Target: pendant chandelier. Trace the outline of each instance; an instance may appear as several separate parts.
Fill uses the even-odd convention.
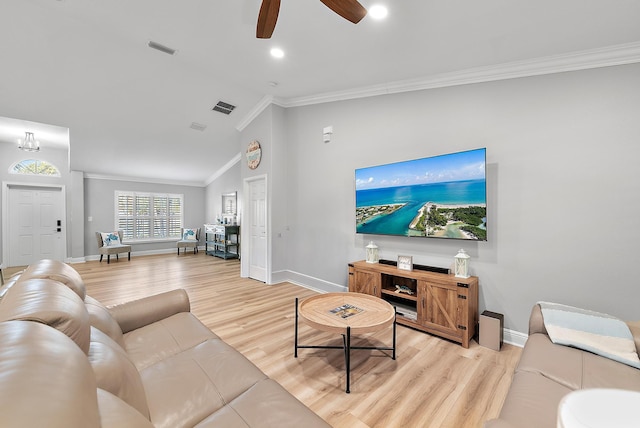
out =
[[[25,132],[25,136],[24,141],[19,140],[18,148],[25,151],[30,152],[36,152],[40,151],[39,141],[35,140],[34,134],[31,132]]]

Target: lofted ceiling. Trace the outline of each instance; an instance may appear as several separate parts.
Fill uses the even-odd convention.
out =
[[[68,129],[71,169],[97,175],[116,176],[203,185],[242,151],[237,133],[256,107],[271,97],[282,105],[299,105],[360,89],[388,87],[394,82],[418,80],[499,65],[555,57],[568,58],[574,53],[624,45],[640,46],[640,0],[562,0],[487,0],[483,1],[441,0],[360,0],[366,8],[378,2],[387,5],[390,15],[382,22],[367,16],[357,26],[339,17],[318,0],[283,0],[276,29],[271,39],[257,39],[254,34],[261,0],[107,0],[2,0],[0,12],[0,143],[15,144],[12,132],[22,133],[14,119],[53,125],[57,131]],[[229,116],[210,111],[219,100],[238,106]],[[150,40],[178,50],[176,55],[169,55],[147,47]],[[268,50],[278,46],[286,52],[283,59],[272,58]],[[193,122],[207,127],[202,131],[189,128]],[[41,137],[44,155],[48,142]]]

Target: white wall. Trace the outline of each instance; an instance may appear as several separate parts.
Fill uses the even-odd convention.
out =
[[[241,160],[226,171],[205,188],[205,194],[206,207],[205,216],[205,223],[215,223],[217,217],[222,211],[222,194],[233,192],[238,192],[237,208],[240,215],[242,211],[242,194],[240,175],[240,164]]]
[[[389,95],[287,109],[283,114],[286,125],[288,216],[288,270],[339,285],[347,285],[347,262],[364,259],[364,247],[371,238],[381,247],[381,258],[395,259],[398,254],[413,255],[415,263],[449,267],[459,247],[470,252],[472,273],[480,277],[480,308],[505,313],[505,327],[526,333],[530,309],[537,300],[556,301],[610,313],[626,319],[639,319],[640,288],[634,278],[640,230],[635,224],[635,215],[640,209],[640,142],[640,64]],[[477,148],[487,147],[488,215],[488,242],[476,242],[356,235],[355,230],[354,172],[356,168]],[[335,128],[331,143],[322,143],[322,128],[331,125]]]
[[[184,227],[201,227],[205,222],[205,188],[201,187],[138,182],[91,178],[85,178],[84,211],[84,222],[86,231],[84,237],[86,256],[95,256],[99,253],[95,233],[113,230],[115,216],[115,190],[164,193],[183,194],[184,214]],[[133,244],[132,252],[155,252],[177,248],[174,240],[170,242],[145,243]],[[88,217],[92,217],[92,222],[88,221]],[[200,242],[204,242],[203,235]]]
[[[270,105],[249,124],[246,128],[242,130],[239,137],[242,154],[241,169],[242,181],[258,176],[265,176],[267,181],[267,214],[268,218],[267,253],[267,283],[275,283],[280,281],[280,274],[288,269],[290,249],[288,244],[289,228],[289,214],[291,207],[289,202],[290,166],[288,154],[286,110],[276,105]],[[249,143],[255,139],[261,144],[262,158],[260,164],[256,169],[249,169],[246,162],[245,152]],[[244,239],[243,243],[245,250],[248,240]],[[244,275],[248,272],[243,269]]]

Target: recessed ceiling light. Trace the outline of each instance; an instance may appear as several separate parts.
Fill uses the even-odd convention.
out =
[[[284,52],[282,49],[278,48],[273,48],[270,50],[270,54],[275,58],[283,58],[284,56]]]
[[[386,18],[387,14],[388,14],[388,10],[385,6],[381,5],[377,4],[379,5],[374,5],[369,8],[368,13],[371,17],[372,18],[376,20],[380,20]]]

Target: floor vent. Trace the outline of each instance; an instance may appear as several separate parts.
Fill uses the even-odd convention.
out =
[[[219,101],[211,110],[215,111],[229,115],[236,107],[236,106],[230,104],[222,101]]]

